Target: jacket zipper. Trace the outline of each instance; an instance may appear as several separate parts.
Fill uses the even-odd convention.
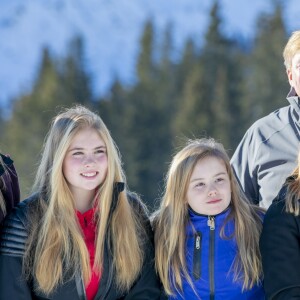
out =
[[[81,280],[83,291],[83,295],[85,300],[87,300],[86,291],[83,279],[83,278],[81,274]]]
[[[99,299],[106,299],[108,293],[111,287],[112,283],[112,270],[113,269],[109,268],[108,275],[108,281],[106,285],[105,291],[103,295],[104,296]]]
[[[198,280],[201,276],[201,232],[196,232],[195,235],[194,245],[193,264],[193,275],[194,279]]]
[[[214,270],[214,262],[215,242],[215,218],[212,216],[208,216],[208,219],[207,224],[210,228],[209,239],[209,269],[210,289],[210,300],[214,300],[215,294],[215,289]]]
[[[75,278],[75,282],[78,295],[78,296],[80,300],[87,300],[85,288],[83,280],[82,274],[76,273]]]

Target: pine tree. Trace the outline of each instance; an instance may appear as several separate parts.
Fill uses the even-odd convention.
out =
[[[189,75],[193,72],[195,65],[197,65],[198,61],[198,57],[197,53],[196,48],[192,39],[189,38],[186,42],[184,48],[182,56],[182,58],[180,59],[176,69],[175,75],[174,77],[176,81],[176,83],[177,95],[178,93],[182,94],[184,87],[184,85]]]
[[[210,118],[208,113],[209,109],[209,102],[205,100],[205,95],[203,94],[204,88],[202,84],[204,80],[205,73],[202,68],[199,64],[194,68],[192,73],[190,73],[185,82],[182,98],[179,104],[179,109],[175,119],[174,117],[174,126],[176,134],[180,139],[177,143],[187,138],[194,138],[207,136],[211,134],[211,132],[206,132],[209,128]]]
[[[67,59],[63,60],[54,60],[46,48],[43,52],[41,66],[35,83],[31,93],[22,96],[14,102],[12,110],[12,117],[6,122],[4,136],[5,144],[9,147],[7,150],[14,158],[20,177],[21,190],[24,198],[30,192],[44,139],[52,119],[62,107],[69,107],[76,103],[80,102],[87,104],[90,99],[91,92],[89,89],[88,78],[85,74],[80,60],[76,60],[80,56],[81,44],[74,44],[73,51]]]
[[[84,56],[84,46],[83,41],[81,37],[76,37],[70,42],[69,49],[67,57],[63,61],[60,71],[62,75],[62,98],[65,102],[70,103],[79,103],[90,107],[92,104],[93,98],[91,90],[91,79],[89,75],[86,70]]]
[[[285,98],[288,92],[289,87],[283,63],[282,52],[287,40],[286,31],[282,15],[283,13],[281,4],[277,1],[273,1],[274,5],[274,13],[268,14],[263,14],[258,18],[257,25],[257,32],[253,52],[249,60],[248,75],[247,82],[248,106],[251,122],[252,122],[278,108],[286,105]]]
[[[8,120],[5,127],[5,135],[4,137],[5,143],[9,148],[6,150],[11,154],[15,161],[18,172],[20,176],[20,183],[23,196],[28,195],[33,181],[40,152],[49,123],[60,100],[59,93],[60,78],[55,66],[54,62],[46,48],[43,53],[43,57],[37,81],[31,94],[21,96],[18,100],[14,102],[11,119]]]
[[[138,59],[137,64],[137,74],[138,80],[142,83],[146,84],[149,83],[154,80],[155,76],[154,53],[154,30],[152,22],[150,20],[146,22],[146,23],[140,43],[142,46]]]
[[[124,150],[123,155],[125,163],[125,167],[130,187],[140,193],[147,204],[152,208],[158,193],[162,180],[163,174],[167,167],[166,160],[169,159],[171,134],[169,121],[171,114],[170,103],[172,103],[172,92],[173,90],[171,77],[173,65],[169,57],[168,57],[172,47],[170,34],[167,30],[163,41],[164,45],[158,56],[160,58],[155,64],[154,55],[154,33],[152,24],[148,22],[145,27],[140,43],[140,54],[138,58],[137,69],[137,84],[129,91],[125,109],[124,110],[124,119],[128,120],[126,130],[126,144],[124,143]]]
[[[219,15],[219,4],[216,0],[212,7],[210,17],[210,24],[205,37],[205,42],[197,63],[194,64],[194,70],[186,78],[181,106],[177,116],[176,126],[178,134],[182,133],[188,137],[212,136],[224,143],[226,147],[232,147],[232,145],[237,143],[236,131],[237,125],[240,121],[240,85],[242,80],[241,73],[237,64],[236,59],[239,54],[239,49],[235,42],[225,37],[221,30],[222,21]]]
[[[128,139],[127,135],[130,119],[126,117],[126,112],[128,101],[128,91],[126,90],[118,79],[115,79],[110,90],[109,95],[102,99],[94,103],[94,107],[98,112],[101,117],[110,131],[112,136],[119,148],[122,154],[126,149],[127,139]]]

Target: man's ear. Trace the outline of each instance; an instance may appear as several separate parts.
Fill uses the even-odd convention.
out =
[[[293,78],[291,69],[287,69],[286,74],[287,72],[288,81],[289,79],[290,86],[293,86]]]

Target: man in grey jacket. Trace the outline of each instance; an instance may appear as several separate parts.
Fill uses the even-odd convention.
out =
[[[264,117],[255,122],[248,130],[237,148],[232,158],[231,163],[239,183],[249,199],[260,206],[266,208],[270,206],[273,200],[277,195],[285,180],[292,172],[296,166],[299,149],[300,133],[300,31],[294,31],[288,41],[283,52],[284,62],[291,89],[287,97],[290,105],[279,109]]]

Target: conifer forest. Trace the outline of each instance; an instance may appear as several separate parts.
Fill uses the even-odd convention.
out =
[[[175,60],[172,56],[172,26],[166,28],[161,42],[157,45],[154,27],[150,20],[146,23],[139,44],[139,53],[136,63],[136,82],[130,86],[124,86],[116,77],[107,96],[96,99],[91,88],[91,77],[85,69],[83,61],[84,43],[80,36],[73,39],[69,46],[68,56],[59,59],[52,57],[49,50],[45,47],[38,75],[31,92],[11,100],[11,113],[8,118],[1,110],[0,123],[1,152],[10,154],[14,160],[20,179],[22,199],[29,195],[39,161],[43,143],[53,117],[64,107],[69,107],[75,104],[83,104],[99,114],[107,125],[121,153],[129,188],[139,194],[152,211],[157,206],[164,187],[164,177],[174,153],[190,138],[213,137],[223,143],[231,156],[249,126],[256,120],[280,107],[288,105],[286,98],[289,86],[283,61],[282,52],[289,35],[284,24],[281,6],[275,4],[272,14],[262,14],[257,20],[254,40],[248,43],[229,38],[222,33],[222,20],[219,15],[217,2],[210,11],[209,23],[201,47],[197,47],[195,41],[187,40],[181,56]]]

